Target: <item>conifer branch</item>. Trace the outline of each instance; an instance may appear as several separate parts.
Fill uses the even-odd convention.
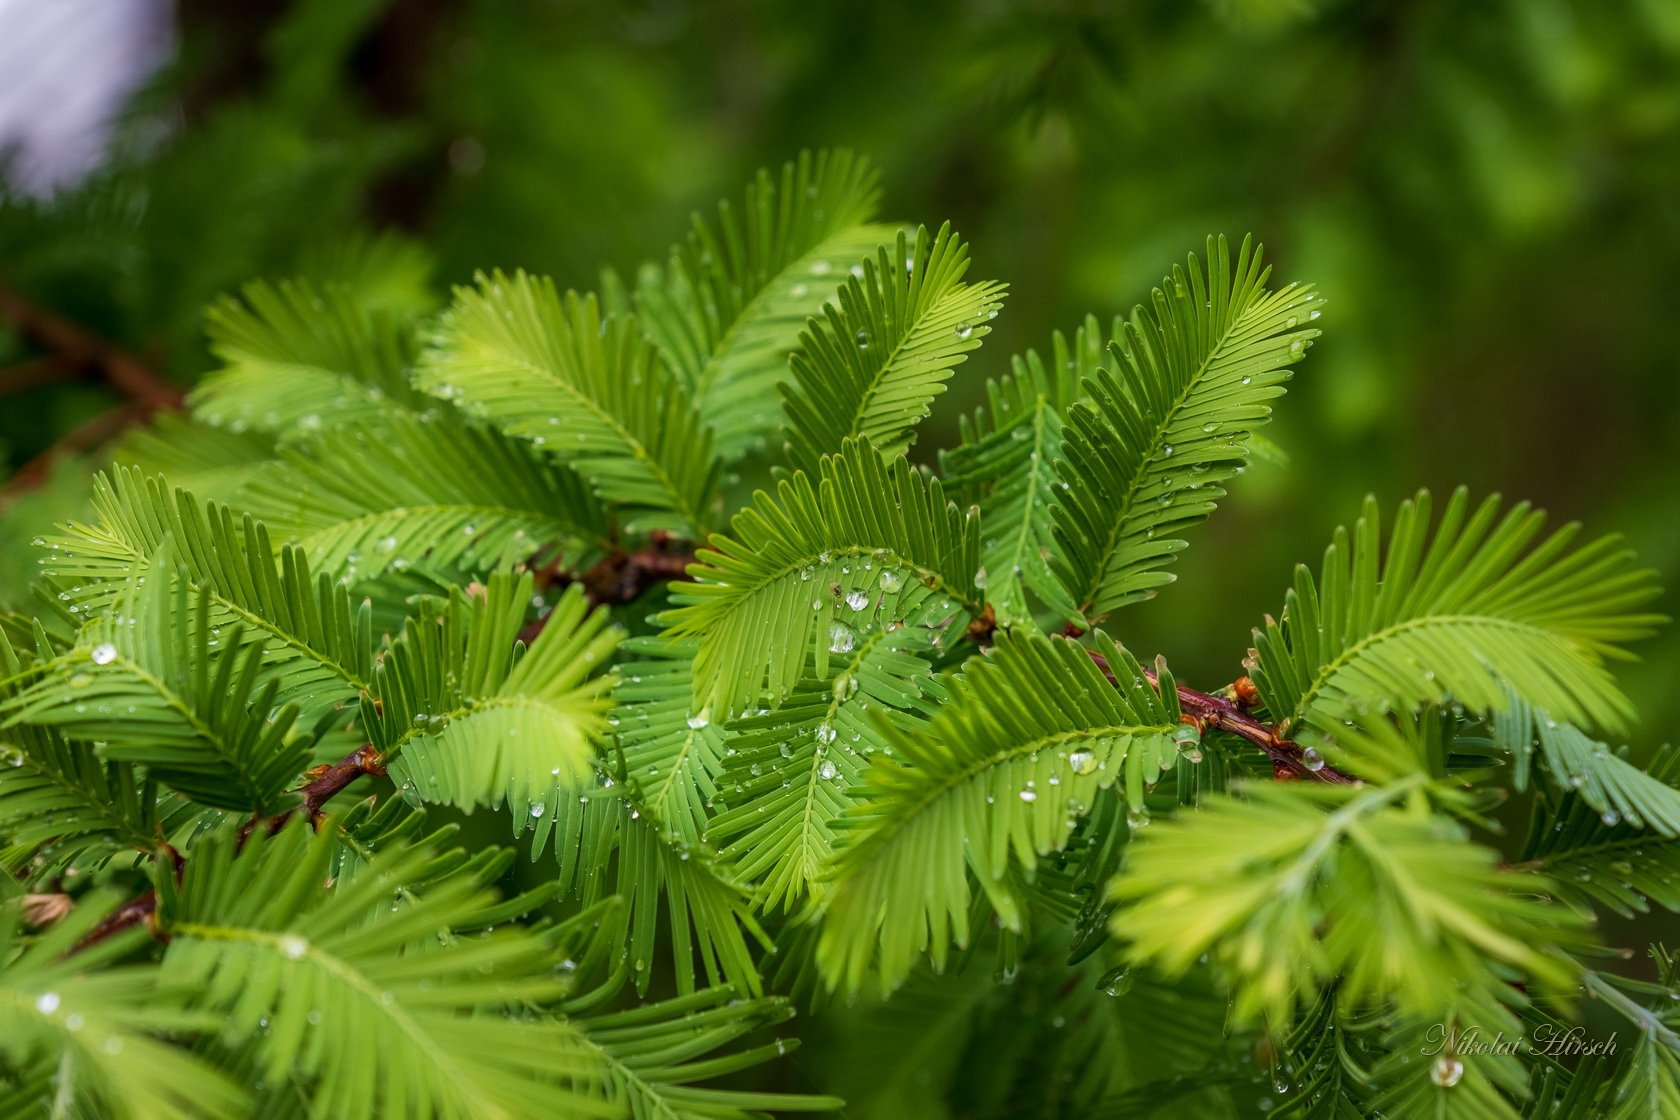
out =
[[[299,789],[303,811],[307,813],[313,825],[318,827],[323,817],[322,806],[362,776],[382,776],[387,772],[378,752],[371,744],[363,744],[338,762],[312,771],[311,780]],[[77,944],[76,951],[82,951],[133,926],[146,922],[156,937],[167,937],[155,925],[157,898],[154,890],[149,889],[110,914]],[[253,820],[240,833],[240,844],[259,826],[265,824],[271,835],[279,830],[291,816],[291,809],[263,821]],[[185,861],[172,846],[165,844],[163,848],[174,864],[177,877],[181,874]]]
[[[324,804],[362,776],[382,776],[387,772],[378,752],[371,744],[363,744],[337,763],[312,771],[313,779],[301,789],[302,807],[314,824],[319,825]]]
[[[1236,735],[1259,747],[1271,761],[1275,780],[1311,780],[1334,784],[1352,784],[1359,780],[1321,761],[1315,768],[1305,749],[1285,736],[1286,724],[1268,725],[1254,718],[1245,709],[1252,700],[1252,682],[1243,687],[1244,678],[1232,687],[1233,698],[1205,693],[1182,684],[1176,686],[1180,706],[1189,721],[1202,731],[1212,728]],[[1103,656],[1092,649],[1087,653],[1113,682],[1114,676]],[[1145,675],[1154,685],[1157,681],[1155,673],[1146,669]]]

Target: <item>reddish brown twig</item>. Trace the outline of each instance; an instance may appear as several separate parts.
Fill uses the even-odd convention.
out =
[[[386,770],[379,753],[371,744],[363,744],[338,762],[311,772],[311,780],[298,790],[302,801],[301,808],[317,828],[323,819],[322,806],[363,775],[383,776]],[[78,943],[75,951],[81,951],[126,929],[142,923],[150,924],[154,935],[161,939],[167,936],[156,926],[154,918],[157,902],[155,891],[148,890],[103,920]],[[289,810],[268,818],[254,818],[239,833],[240,845],[258,827],[265,825],[270,835],[278,831],[293,813]],[[173,863],[177,877],[183,872],[185,860],[174,848],[166,844],[163,848]]]
[[[144,923],[151,927],[154,936],[162,936],[153,921],[156,910],[157,900],[155,891],[149,889],[142,894],[111,913],[97,924],[76,946],[74,951],[81,952],[125,930]]]
[[[0,396],[8,395],[73,377],[83,372],[82,368],[56,355],[48,355],[17,363],[0,371]]]
[[[179,409],[184,405],[184,392],[124,350],[0,284],[0,318],[31,343],[47,352],[47,357],[7,370],[5,391],[13,391],[62,376],[84,373],[96,374],[127,399],[127,404],[98,416],[64,436],[14,473],[7,483],[2,496],[10,497],[41,484],[58,458],[92,449],[155,411]]]
[[[320,769],[301,790],[303,812],[308,814],[313,824],[320,825],[324,804],[362,776],[384,776],[387,772],[377,749],[370,744],[364,744],[337,763]]]
[[[657,530],[652,533],[646,546],[634,551],[614,550],[580,573],[553,564],[535,571],[537,587],[563,589],[574,584],[582,586],[592,606],[627,604],[637,599],[656,584],[681,578],[696,560],[691,546]],[[536,619],[521,631],[520,638],[528,643],[541,633],[545,619]]]
[[[4,286],[0,286],[0,315],[20,334],[67,364],[91,369],[144,411],[181,408],[184,399],[182,390],[161,377],[142,362],[114,345]]]
[[[1268,725],[1249,715],[1237,701],[1177,684],[1176,690],[1180,706],[1188,722],[1193,722],[1199,730],[1218,729],[1238,736],[1260,748],[1272,762],[1274,778],[1281,780],[1309,780],[1339,784],[1355,783],[1357,779],[1321,761],[1316,767],[1308,764],[1311,758],[1301,746],[1284,736],[1281,728]],[[1115,680],[1107,661],[1094,650],[1087,650],[1088,654],[1110,680]],[[1152,684],[1158,684],[1157,675],[1146,669],[1145,674]],[[1240,687],[1235,690],[1240,698],[1244,694]]]

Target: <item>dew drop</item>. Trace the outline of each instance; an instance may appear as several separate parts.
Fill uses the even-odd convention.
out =
[[[91,659],[95,664],[104,665],[109,664],[117,658],[117,649],[112,643],[103,643],[93,648],[91,652]]]
[[[1435,1060],[1430,1073],[1431,1080],[1437,1087],[1450,1088],[1458,1084],[1464,1073],[1463,1063],[1457,1058],[1447,1055],[1441,1055]]]
[[[836,622],[831,625],[829,639],[829,651],[835,653],[848,653],[855,647],[856,635],[849,627],[841,623]]]
[[[1118,997],[1130,991],[1135,980],[1130,966],[1121,966],[1105,974],[1099,982],[1100,989],[1110,997]]]

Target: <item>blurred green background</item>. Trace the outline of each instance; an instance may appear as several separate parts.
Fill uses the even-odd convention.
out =
[[[1205,0],[988,0],[966,3],[479,0],[179,0],[171,59],[122,113],[101,171],[45,197],[13,191],[0,200],[0,285],[138,356],[184,386],[211,366],[200,335],[204,303],[250,277],[328,271],[357,238],[394,231],[438,294],[483,266],[523,267],[591,288],[604,265],[628,271],[681,236],[689,216],[805,147],[850,145],[883,167],[887,218],[955,226],[975,244],[972,275],[1012,284],[998,329],[941,400],[914,454],[928,459],[1015,350],[1046,344],[1052,330],[1127,309],[1209,233],[1256,234],[1286,279],[1313,280],[1329,299],[1324,332],[1270,431],[1292,461],[1252,468],[1180,563],[1178,585],[1115,621],[1121,637],[1141,653],[1166,652],[1186,679],[1212,687],[1237,675],[1251,625],[1279,606],[1292,564],[1316,557],[1368,491],[1392,505],[1417,486],[1498,490],[1628,537],[1671,587],[1680,584],[1680,484],[1674,302],[1680,298],[1680,6],[1676,0]],[[82,370],[44,374],[39,353],[0,325],[0,469],[10,475],[121,402]],[[20,600],[29,537],[80,508],[88,465],[65,457],[44,487],[9,483],[0,525],[0,600]],[[1647,646],[1628,683],[1648,720],[1644,753],[1680,712],[1670,678],[1680,647],[1673,634]]]

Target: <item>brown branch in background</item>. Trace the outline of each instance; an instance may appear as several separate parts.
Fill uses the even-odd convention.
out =
[[[648,545],[636,551],[615,550],[581,573],[555,572],[552,581],[555,586],[564,587],[574,583],[581,584],[593,605],[617,605],[634,601],[653,585],[681,577],[695,560],[692,548],[667,533],[656,531],[650,535]]]
[[[5,396],[77,376],[85,372],[83,368],[65,360],[57,355],[46,355],[21,362],[0,370],[0,396]]]
[[[1309,780],[1337,784],[1353,784],[1357,779],[1321,761],[1315,766],[1309,764],[1310,757],[1305,749],[1283,735],[1283,726],[1274,727],[1257,720],[1244,710],[1252,694],[1252,682],[1244,689],[1242,681],[1232,688],[1237,700],[1202,692],[1181,684],[1176,686],[1179,704],[1187,719],[1203,731],[1212,728],[1236,735],[1259,747],[1272,762],[1274,778],[1281,780]],[[1106,660],[1094,650],[1086,651],[1112,682],[1115,678]],[[1152,671],[1144,670],[1152,684],[1158,684],[1158,679]]]
[[[145,412],[178,409],[184,404],[184,391],[164,379],[142,362],[109,342],[0,284],[0,316],[27,339],[70,366],[91,369]]]
[[[587,569],[577,573],[553,564],[534,572],[538,589],[563,589],[577,583],[583,587],[591,606],[622,605],[634,601],[656,584],[680,578],[695,561],[692,546],[660,531],[652,533],[646,546],[634,551],[615,549]],[[528,644],[540,634],[546,619],[539,618],[526,625],[518,637]]]
[[[315,827],[319,827],[323,818],[322,806],[363,775],[382,776],[387,772],[379,753],[371,744],[364,744],[336,763],[311,771],[311,780],[299,789],[303,809]],[[156,892],[149,889],[103,920],[78,943],[75,951],[81,951],[124,930],[143,923],[150,924],[154,937],[166,937],[156,926],[154,918],[157,902]],[[255,818],[242,829],[239,836],[240,845],[258,827],[266,825],[270,836],[278,831],[292,815],[292,809],[269,818]],[[184,859],[172,846],[165,844],[163,848],[173,864],[178,878],[184,869]]]
[[[94,927],[75,947],[75,952],[83,951],[125,930],[144,923],[151,926],[155,937],[160,933],[153,922],[158,899],[154,890],[149,889],[142,894],[111,913]]]
[[[8,479],[0,498],[9,498],[41,484],[60,457],[89,451],[158,410],[176,410],[184,405],[184,392],[121,348],[0,284],[0,319],[32,344],[47,352],[44,356],[0,371],[0,396],[73,376],[97,376],[127,399],[127,404],[99,415],[65,435],[19,469]]]

